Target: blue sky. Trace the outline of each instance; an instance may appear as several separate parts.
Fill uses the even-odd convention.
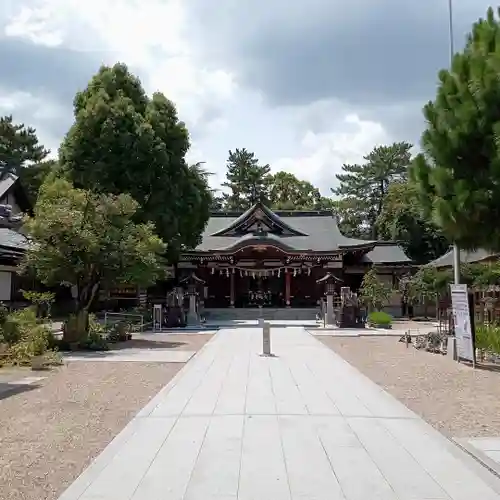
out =
[[[275,170],[287,170],[316,184],[327,195],[343,163],[357,162],[375,146],[401,139],[417,144],[423,127],[422,106],[435,95],[437,71],[449,64],[448,0],[348,0],[211,0],[1,0],[0,5],[0,61],[0,111],[35,127],[45,145],[55,151],[72,121],[72,99],[77,90],[83,88],[102,63],[124,62],[140,77],[149,93],[159,89],[175,102],[192,135],[191,161],[205,161],[215,184],[223,180],[228,150],[246,147]],[[473,22],[485,14],[490,2],[483,0],[454,0],[455,45],[459,49]]]

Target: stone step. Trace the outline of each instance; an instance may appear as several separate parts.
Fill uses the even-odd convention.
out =
[[[254,308],[229,308],[225,309],[221,308],[204,309],[204,314],[208,322],[218,321],[247,320],[255,320],[259,318],[263,318],[267,320],[285,320],[289,321],[298,320],[314,321],[318,310],[314,308],[264,308],[260,309]]]

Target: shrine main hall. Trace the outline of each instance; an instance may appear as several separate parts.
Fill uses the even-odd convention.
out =
[[[316,308],[319,300],[324,296],[324,288],[316,282],[329,272],[337,278],[339,286],[348,287],[355,292],[359,289],[364,275],[373,266],[380,278],[392,285],[397,296],[399,278],[410,270],[412,263],[400,246],[392,242],[370,241],[346,237],[340,232],[336,218],[331,211],[273,211],[259,202],[243,213],[216,212],[212,214],[204,231],[200,245],[195,250],[182,253],[179,271],[185,276],[195,274],[201,284],[200,297],[206,309],[217,308],[251,308],[263,303],[264,307],[281,308]],[[395,296],[394,307],[399,307],[399,299]]]

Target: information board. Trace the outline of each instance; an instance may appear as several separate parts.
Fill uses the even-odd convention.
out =
[[[467,285],[463,284],[454,284],[450,286],[451,292],[452,308],[454,320],[457,352],[458,359],[468,360],[475,363],[475,353],[474,338],[472,330],[471,319],[468,294]]]

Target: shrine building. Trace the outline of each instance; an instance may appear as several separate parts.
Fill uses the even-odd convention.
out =
[[[215,212],[210,218],[197,248],[182,254],[179,270],[182,275],[194,274],[203,284],[201,298],[207,311],[225,308],[254,308],[260,303],[269,308],[317,308],[319,301],[324,295],[324,288],[316,283],[329,272],[338,279],[339,286],[350,287],[352,291],[357,291],[367,270],[374,266],[381,279],[392,285],[396,293],[390,308],[396,315],[401,303],[397,295],[399,278],[411,269],[412,263],[399,246],[392,242],[370,241],[346,237],[339,230],[336,217],[329,211],[273,211],[259,202],[243,213]]]

